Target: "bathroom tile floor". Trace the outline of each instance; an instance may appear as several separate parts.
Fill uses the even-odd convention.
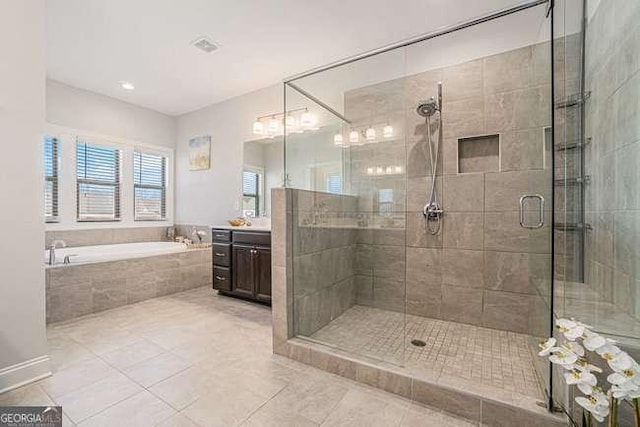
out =
[[[65,416],[64,425],[95,426],[279,426],[417,426],[460,427],[477,425],[398,397],[272,354],[271,349],[271,312],[269,308],[215,295],[209,287],[154,299],[50,326],[47,332],[54,372],[51,377],[0,395],[0,405],[61,405]]]
[[[515,393],[536,398],[542,398],[542,393],[534,368],[534,358],[529,347],[529,341],[534,339],[527,335],[435,319],[411,315],[364,306],[355,305],[309,338],[315,341],[384,361],[404,366],[415,375],[422,375],[431,380],[449,381],[450,385],[466,387],[477,386],[482,392],[495,391],[494,396],[499,398],[506,393],[511,395]],[[416,346],[410,342],[415,339],[423,341],[426,346]]]

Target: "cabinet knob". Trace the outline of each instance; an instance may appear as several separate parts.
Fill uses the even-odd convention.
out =
[[[227,255],[224,253],[215,253],[216,256],[220,257],[224,257]]]
[[[215,278],[220,281],[224,281],[227,279],[224,277],[216,275]]]

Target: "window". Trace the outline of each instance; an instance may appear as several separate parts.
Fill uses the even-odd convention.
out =
[[[134,151],[134,219],[137,221],[157,221],[166,219],[166,192],[167,170],[167,157],[159,155]]]
[[[329,193],[338,194],[342,193],[342,178],[340,173],[329,173],[327,176],[327,184],[326,188]]]
[[[253,170],[245,170],[243,173],[243,180],[242,184],[243,192],[243,202],[242,211],[243,215],[247,215],[258,216],[260,212],[260,199],[262,175],[261,173]]]
[[[59,180],[58,172],[59,168],[59,143],[58,139],[48,136],[44,138],[44,155],[45,197],[44,201],[45,217],[45,222],[57,222],[58,218]]]
[[[82,142],[76,142],[76,149],[77,208],[77,215],[78,221],[115,221],[120,220],[120,198],[121,150],[115,148],[90,144]]]

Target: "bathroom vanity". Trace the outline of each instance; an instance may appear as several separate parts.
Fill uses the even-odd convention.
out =
[[[253,229],[246,227],[239,228],[223,227],[213,227],[212,233],[213,289],[224,295],[238,297],[267,304],[271,304],[271,233],[267,230]]]

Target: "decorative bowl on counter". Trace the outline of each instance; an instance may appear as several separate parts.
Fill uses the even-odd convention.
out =
[[[229,220],[228,219],[228,223],[232,226],[237,227],[244,225],[246,221],[242,218],[238,218]]]

